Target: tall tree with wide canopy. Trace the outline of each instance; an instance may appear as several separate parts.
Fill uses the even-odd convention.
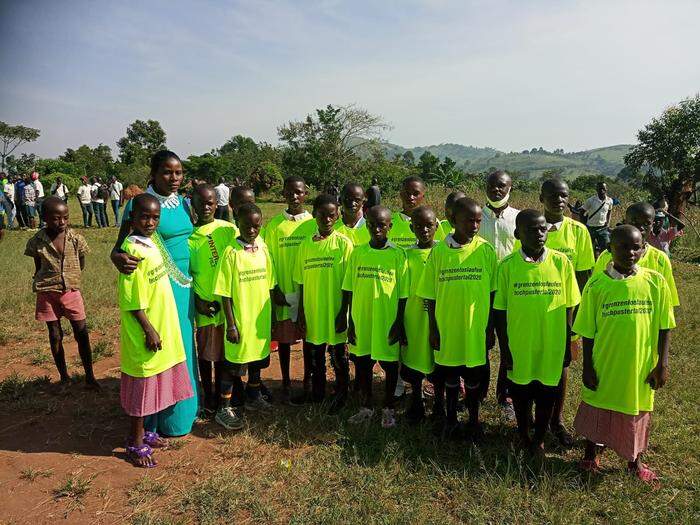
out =
[[[0,120],[0,169],[5,172],[5,166],[6,158],[14,152],[17,148],[23,144],[37,140],[40,135],[41,130],[20,125],[10,125]]]

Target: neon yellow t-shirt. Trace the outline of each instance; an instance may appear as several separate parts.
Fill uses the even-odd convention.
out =
[[[299,220],[288,220],[284,213],[276,215],[264,228],[261,235],[269,250],[275,269],[277,283],[284,294],[298,294],[298,286],[293,280],[294,265],[296,260],[297,250],[303,239],[313,234],[316,229],[316,224],[310,213],[305,212]],[[274,306],[276,322],[290,319],[289,307]]]
[[[447,219],[445,219],[441,221],[440,220],[438,230],[440,233],[442,239],[446,238],[447,236],[448,235],[454,232],[454,229],[450,223]]]
[[[404,251],[391,243],[383,249],[375,249],[367,244],[358,247],[353,250],[343,281],[342,289],[352,292],[352,304],[351,311],[356,333],[356,346],[350,345],[349,351],[356,356],[371,355],[373,360],[399,361],[399,344],[390,345],[388,341],[389,332],[397,316],[399,299],[408,297],[409,285],[407,275],[407,263]]]
[[[536,380],[547,386],[557,386],[562,374],[568,328],[566,310],[580,303],[580,295],[572,264],[564,254],[548,249],[542,263],[526,262],[520,253],[510,254],[501,261],[498,271],[498,284],[494,302],[494,309],[507,310],[507,324],[508,338],[513,361],[513,368],[507,372],[508,378],[516,384],[525,385]]]
[[[496,289],[497,259],[494,248],[482,238],[475,236],[471,242],[459,248],[452,248],[444,242],[438,243],[433,249],[426,263],[425,269],[417,292],[418,296],[436,301],[436,316],[440,337],[440,350],[433,353],[435,363],[446,366],[461,366],[476,367],[486,363],[486,346],[485,333],[488,322],[490,307],[490,293]]]
[[[267,247],[256,238],[257,251],[246,251],[237,240],[225,249],[220,259],[215,278],[214,293],[219,296],[233,298],[233,314],[240,336],[240,342],[234,345],[225,339],[225,357],[227,361],[240,364],[265,359],[270,353],[272,304],[270,294],[276,283],[273,265]]]
[[[365,220],[361,218],[361,223],[358,227],[352,228],[347,226],[343,223],[341,218],[339,218],[334,225],[335,230],[349,238],[352,242],[354,247],[369,243],[370,237],[369,231],[367,228]]]
[[[118,287],[118,302],[120,311],[121,371],[132,377],[149,377],[154,376],[184,361],[186,357],[178,320],[178,312],[167,271],[162,257],[156,247],[143,245],[133,237],[128,237],[121,246],[124,252],[142,259],[134,272],[128,275],[119,274]],[[161,340],[162,348],[155,352],[146,347],[144,330],[131,312],[142,309]],[[149,238],[146,242],[152,242]]]
[[[598,388],[594,391],[582,386],[582,400],[592,406],[632,415],[653,410],[654,392],[645,380],[658,361],[658,330],[675,328],[675,322],[670,292],[663,276],[655,271],[639,267],[637,274],[625,279],[613,279],[605,272],[594,275],[585,286],[573,329],[583,337],[594,340],[593,355],[593,364],[598,380]]]
[[[346,333],[335,333],[335,321],[342,303],[342,283],[353,248],[352,240],[334,230],[327,238],[315,242],[312,236],[304,239],[298,249],[297,259],[295,267],[294,280],[304,288],[303,297],[306,326],[305,340],[316,345],[341,343],[347,340]]]
[[[645,252],[639,260],[638,265],[642,267],[657,271],[665,278],[671,295],[672,306],[679,306],[680,303],[670,260],[668,256],[662,251],[647,243]],[[611,254],[607,249],[600,254],[593,270],[594,274],[604,272],[608,264],[612,259]]]
[[[410,227],[412,220],[401,212],[394,212],[392,215],[392,227],[388,234],[389,241],[404,249],[408,248],[416,243],[416,238]],[[434,239],[437,241],[443,240],[445,235],[440,227],[438,227],[435,234]]]
[[[234,242],[239,233],[237,227],[228,221],[215,219],[211,222],[200,226],[196,226],[188,241],[190,252],[190,268],[193,280],[193,287],[196,294],[205,301],[215,301],[219,303],[219,311],[214,316],[210,317],[195,312],[196,327],[201,327],[212,325],[218,326],[225,321],[221,307],[221,300],[213,294],[215,272],[219,259],[225,248]]]
[[[410,368],[426,374],[431,373],[434,369],[433,351],[430,347],[429,340],[429,321],[424,299],[418,296],[416,291],[432,248],[422,249],[414,245],[405,251],[408,263],[409,293],[405,309],[404,322],[408,345],[401,348],[401,363]]]

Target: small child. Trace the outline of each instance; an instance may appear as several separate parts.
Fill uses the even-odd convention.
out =
[[[59,197],[48,197],[43,201],[42,214],[45,227],[28,240],[24,253],[34,259],[35,271],[33,278],[33,291],[37,293],[35,319],[46,322],[49,335],[50,346],[54,361],[59,373],[61,383],[68,383],[70,379],[67,369],[63,344],[63,334],[60,318],[66,317],[71,325],[85,374],[85,385],[91,389],[100,390],[93,372],[92,356],[84,304],[80,290],[81,286],[81,274],[84,269],[85,257],[89,250],[84,237],[69,227],[69,212],[67,204]]]
[[[338,204],[335,196],[324,194],[314,200],[313,211],[318,233],[303,240],[298,250],[294,279],[300,288],[300,297],[298,323],[301,332],[305,333],[304,346],[304,377],[311,376],[311,400],[315,403],[322,402],[325,396],[326,380],[326,367],[325,354],[327,346],[332,352],[332,362],[336,378],[336,391],[331,407],[331,413],[337,413],[346,402],[349,380],[349,368],[345,345],[346,339],[348,303],[343,301],[342,283],[353,247],[351,239],[333,229],[338,217]],[[309,400],[309,393],[306,389],[300,398],[293,400],[292,404],[302,404]]]
[[[573,309],[581,300],[572,265],[565,255],[545,247],[547,232],[546,220],[540,212],[529,209],[517,213],[515,235],[521,242],[521,251],[503,258],[498,270],[498,283],[494,303],[496,326],[504,358],[522,446],[536,454],[543,454],[545,437],[551,418],[563,368],[568,366],[571,318]],[[535,422],[534,437],[530,438],[530,413],[533,402],[535,406]]]
[[[271,405],[262,398],[260,390],[260,371],[269,366],[272,313],[271,293],[276,284],[272,261],[266,246],[258,237],[262,224],[262,212],[255,204],[243,204],[238,211],[239,235],[233,243],[226,248],[220,259],[215,279],[214,294],[222,297],[223,309],[226,322],[225,358],[222,373],[220,404],[214,420],[229,430],[240,430],[243,426],[241,408],[245,401],[246,411],[270,411]],[[248,372],[248,394],[244,394],[242,378]]]
[[[308,191],[304,180],[299,177],[291,176],[284,180],[283,195],[287,204],[287,209],[270,220],[261,234],[268,248],[274,264],[277,282],[284,297],[276,297],[275,322],[272,332],[272,339],[279,343],[278,352],[282,377],[282,402],[289,402],[291,385],[290,368],[291,345],[302,339],[303,334],[299,332],[296,322],[298,310],[299,288],[293,279],[293,270],[299,246],[306,237],[313,235],[316,226],[310,213],[304,210],[303,205],[308,195]],[[308,384],[310,378],[304,377],[304,383]]]
[[[356,380],[359,384],[362,408],[348,420],[353,424],[365,422],[372,418],[374,411],[372,407],[372,372],[375,361],[379,362],[386,375],[384,406],[382,414],[382,427],[389,428],[396,426],[394,393],[398,381],[399,367],[399,341],[405,339],[403,318],[408,291],[407,264],[404,251],[388,241],[387,235],[392,226],[391,211],[383,206],[375,206],[367,212],[367,225],[370,235],[370,243],[355,248],[351,256],[342,286],[346,296],[345,300],[350,306],[348,337],[350,352],[354,357]]]
[[[423,203],[426,189],[424,181],[418,176],[409,176],[402,181],[400,193],[399,193],[402,205],[402,211],[393,213],[392,216],[392,226],[388,236],[389,241],[398,246],[405,249],[415,244],[415,237],[410,227],[411,215],[413,211]],[[442,240],[444,236],[441,231],[437,231],[435,236],[437,240]]]
[[[648,241],[655,215],[655,210],[651,204],[644,202],[637,202],[628,207],[625,214],[625,223],[636,227],[642,235],[644,242],[644,248],[638,264],[642,267],[657,271],[665,278],[671,294],[672,307],[679,306],[679,298],[673,274],[671,261],[665,252],[651,245]],[[595,265],[593,272],[595,274],[604,272],[612,258],[610,251],[606,249],[600,255]]]
[[[225,248],[233,243],[238,234],[238,228],[228,221],[214,218],[217,208],[217,199],[214,187],[208,184],[200,184],[193,191],[192,204],[196,217],[195,228],[189,239],[190,265],[195,296],[195,306],[196,338],[200,378],[204,395],[204,407],[208,410],[216,410],[220,395],[221,373],[224,350],[224,321],[221,300],[213,295],[215,271],[219,260]],[[212,386],[212,362],[214,367],[214,381]]]
[[[340,198],[342,209],[341,221],[336,221],[334,228],[342,234],[350,238],[355,247],[368,243],[370,238],[369,233],[366,227],[366,221],[363,212],[363,208],[366,201],[365,193],[363,187],[357,183],[350,182],[344,185],[341,191]]]
[[[669,215],[663,210],[655,210],[655,215],[652,228],[647,234],[646,242],[656,248],[663,252],[670,257],[670,248],[671,244],[675,239],[684,235],[685,224],[677,218]],[[668,229],[664,226],[668,220]]]
[[[121,405],[130,418],[130,431],[126,449],[130,460],[138,467],[155,467],[156,463],[152,448],[166,446],[167,442],[153,432],[144,431],[144,417],[161,411],[179,401],[190,398],[194,395],[187,366],[184,346],[178,323],[178,312],[164,261],[152,238],[159,223],[161,207],[157,198],[145,192],[132,199],[131,224],[132,232],[120,247],[125,253],[141,259],[135,271],[129,275],[119,274],[118,288],[119,292],[121,356]]]
[[[462,198],[454,203],[454,220],[455,232],[434,247],[426,263],[425,269],[417,290],[417,295],[427,300],[429,320],[429,339],[431,347],[435,352],[435,397],[438,402],[442,399],[442,388],[446,388],[447,425],[444,429],[447,437],[455,436],[458,431],[457,412],[460,378],[465,379],[465,403],[469,411],[468,438],[478,441],[484,435],[479,419],[480,390],[486,364],[486,334],[491,318],[491,309],[496,283],[497,260],[494,248],[486,241],[477,235],[482,215],[481,207],[472,199]],[[437,403],[434,412],[443,408]]]
[[[406,250],[410,287],[404,315],[404,323],[406,335],[406,345],[401,346],[401,378],[412,385],[412,398],[410,407],[407,412],[409,422],[416,423],[422,420],[425,414],[422,393],[423,379],[434,371],[434,357],[429,342],[429,322],[425,300],[416,294],[417,289],[424,270],[426,261],[435,243],[434,236],[439,224],[434,212],[430,207],[420,206],[413,211],[411,218],[411,227],[417,242]]]
[[[574,423],[576,431],[587,439],[586,447],[581,466],[585,471],[595,471],[599,468],[600,454],[605,446],[611,448],[628,461],[628,471],[646,483],[656,483],[659,477],[640,460],[647,447],[655,390],[664,386],[668,378],[669,333],[675,324],[670,292],[662,274],[637,265],[644,248],[644,241],[641,233],[632,225],[622,225],[612,230],[610,246],[612,258],[605,271],[594,275],[585,287],[573,329],[583,337],[583,381],[582,398]]]
[[[444,212],[445,220],[440,221],[439,230],[442,235],[442,238],[446,238],[450,234],[454,232],[453,219],[453,207],[455,201],[468,196],[463,191],[457,190],[450,193],[446,198],[444,208]]]

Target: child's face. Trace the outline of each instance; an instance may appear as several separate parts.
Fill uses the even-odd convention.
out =
[[[646,241],[654,225],[654,213],[639,213],[627,214],[625,222],[637,228],[641,232],[643,240]]]
[[[253,244],[259,233],[262,226],[262,216],[257,213],[250,213],[239,217],[239,226],[240,236],[242,240],[249,244]]]
[[[210,222],[214,219],[214,215],[217,207],[217,204],[215,192],[208,190],[200,190],[195,192],[192,199],[192,204],[197,216],[201,222]]]
[[[432,242],[437,228],[437,221],[434,215],[421,213],[422,214],[414,214],[411,224],[411,228],[417,239],[420,244],[428,244]]]
[[[357,215],[362,208],[363,205],[366,200],[364,192],[361,187],[351,186],[344,191],[341,200],[342,205],[345,212],[351,215]]]
[[[67,206],[63,205],[56,205],[43,211],[44,219],[47,230],[58,233],[63,232],[66,230],[69,220],[69,211]]]
[[[401,187],[400,196],[404,213],[409,214],[416,208],[422,204],[425,196],[425,189],[422,183],[416,181],[412,181]]]
[[[633,232],[628,235],[618,236],[611,241],[610,246],[611,253],[614,266],[623,271],[630,271],[639,260],[644,250],[645,243],[640,232]]]
[[[234,197],[230,198],[230,204],[234,218],[238,216],[238,211],[240,207],[247,203],[255,204],[255,196],[253,192],[244,192],[246,193],[239,194]]]
[[[142,235],[149,238],[155,231],[159,223],[161,210],[159,205],[154,202],[148,201],[134,208],[132,215],[132,226],[135,233]]]
[[[539,216],[521,225],[516,227],[516,236],[521,242],[522,246],[525,251],[530,253],[539,252],[544,246],[546,241],[548,228],[544,216]]]
[[[328,203],[318,207],[315,211],[314,214],[318,228],[320,234],[329,234],[333,229],[334,224],[338,218],[338,206],[331,203]]]
[[[308,194],[308,191],[304,182],[298,181],[300,182],[291,182],[286,185],[283,191],[283,195],[287,204],[290,209],[300,209],[303,205]]]
[[[380,213],[378,214],[369,214],[366,223],[371,239],[376,242],[385,242],[387,238],[388,233],[392,226],[391,215],[388,213]]]
[[[482,220],[482,213],[481,208],[477,208],[473,209],[469,208],[460,210],[454,214],[454,223],[455,233],[459,234],[460,237],[464,237],[471,238],[477,234]]]
[[[546,212],[554,216],[562,215],[567,206],[569,198],[569,191],[567,185],[558,185],[553,187],[548,187],[541,193],[540,198]]]

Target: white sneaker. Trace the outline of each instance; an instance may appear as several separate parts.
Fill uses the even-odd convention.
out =
[[[396,426],[395,410],[390,408],[384,408],[382,412],[382,428],[392,428]]]
[[[374,410],[366,407],[361,407],[357,413],[349,418],[348,422],[352,424],[360,424],[371,420],[374,414]]]

